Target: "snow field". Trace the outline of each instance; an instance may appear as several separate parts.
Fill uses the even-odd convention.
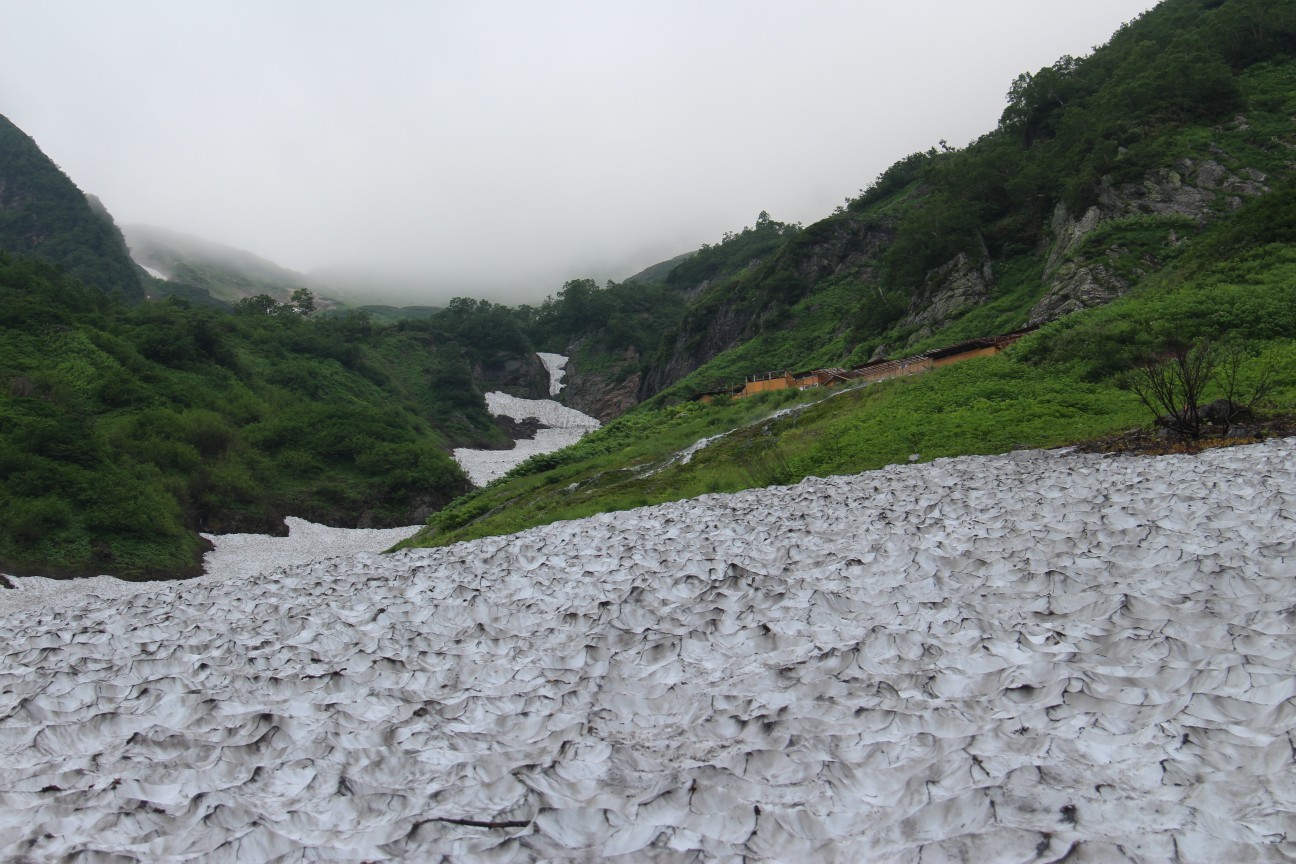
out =
[[[586,434],[601,426],[597,419],[551,400],[535,400],[519,398],[502,392],[492,392],[485,395],[488,410],[495,416],[506,416],[518,420],[533,418],[550,427],[538,430],[534,438],[516,441],[511,450],[478,450],[466,448],[454,449],[453,455],[473,483],[478,486],[484,486],[534,455],[554,452],[577,442]],[[551,376],[551,393],[561,377],[561,366],[556,367],[546,360]],[[566,361],[561,355],[539,355],[559,358]]]
[[[44,861],[94,853],[139,861],[490,860],[1056,861],[1288,861],[1296,788],[1293,758],[1296,573],[1296,441],[1278,441],[1191,456],[1142,459],[1027,453],[949,460],[644,508],[436,549],[344,557],[52,608],[0,613],[0,844],[14,860]]]

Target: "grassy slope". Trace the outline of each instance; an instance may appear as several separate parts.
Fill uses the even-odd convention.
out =
[[[413,545],[442,544],[610,510],[904,462],[915,452],[926,458],[1059,445],[1152,421],[1123,383],[1133,364],[1174,344],[1203,336],[1249,339],[1254,356],[1244,371],[1253,380],[1267,364],[1278,381],[1270,405],[1287,409],[1296,403],[1296,187],[1290,180],[1296,106],[1296,65],[1284,47],[1292,34],[1276,8],[1174,0],[1118,33],[1107,47],[1080,64],[1061,63],[1036,75],[1016,117],[962,152],[915,154],[887,171],[869,192],[787,244],[784,264],[799,262],[794,245],[851,233],[849,219],[897,232],[873,271],[844,271],[788,294],[775,282],[780,260],[712,285],[685,316],[696,339],[717,303],[757,304],[766,310],[754,339],[719,355],[633,412],[563,454],[540,459],[437,514]],[[1097,184],[1135,183],[1152,171],[1171,171],[1183,158],[1217,161],[1236,176],[1262,178],[1274,191],[1240,206],[1221,191],[1202,227],[1174,215],[1136,215],[1106,222],[1072,255],[1101,262],[1133,286],[1125,299],[1054,322],[1000,356],[834,395],[785,393],[708,407],[681,400],[759,371],[861,363],[882,344],[893,356],[1019,328],[1043,293],[1048,219],[1055,201],[1066,200],[1075,214],[1092,204]],[[990,298],[929,335],[868,310],[875,299],[908,305],[907,283],[980,235],[991,248],[996,276]],[[701,437],[737,429],[681,465],[672,455]],[[812,399],[816,403],[778,420],[761,417]],[[1051,86],[1070,87],[1067,110],[1046,89]],[[1258,26],[1268,35],[1264,45],[1247,36]],[[931,258],[913,273],[911,254]]]
[[[1296,191],[1282,183],[1273,193],[1249,204],[1179,251],[1171,265],[1147,278],[1124,299],[1053,322],[1002,355],[947,367],[922,376],[839,391],[784,392],[726,404],[682,403],[628,414],[563,453],[536,459],[486,489],[466,496],[435,516],[410,545],[441,545],[474,537],[513,532],[534,525],[705,494],[905,463],[914,452],[923,459],[1060,445],[1150,422],[1151,418],[1122,381],[1135,361],[1174,342],[1206,336],[1247,339],[1253,354],[1244,376],[1253,381],[1267,364],[1277,380],[1268,404],[1285,410],[1296,406],[1296,211]],[[670,463],[674,455],[702,437],[737,430],[702,450],[688,464]],[[747,350],[777,357],[779,346],[770,339],[719,357],[719,363],[745,363]],[[767,419],[780,408],[805,407],[778,419]],[[815,297],[832,297],[832,285]]]
[[[1296,276],[1296,254],[1285,248],[1277,259],[1255,264],[1247,285],[1226,284],[1227,276],[1197,281],[1180,291],[1156,291],[1091,312],[1083,312],[1028,339],[1005,354],[940,369],[922,376],[839,391],[782,392],[730,404],[686,403],[624,417],[555,460],[565,462],[547,470],[505,478],[443,510],[410,545],[434,545],[521,530],[534,525],[716,492],[799,481],[811,475],[853,473],[906,461],[913,452],[923,459],[1061,445],[1150,422],[1145,408],[1110,374],[1092,380],[1096,359],[1085,351],[1054,351],[1055,343],[1102,345],[1117,320],[1136,328],[1153,325],[1160,314],[1191,318],[1202,294],[1245,293],[1261,306],[1287,304],[1287,315],[1296,316],[1291,287]],[[1253,381],[1263,364],[1270,364],[1278,380],[1269,405],[1290,409],[1296,404],[1296,338],[1261,338],[1244,374]],[[671,457],[697,440],[732,429],[737,430],[698,452],[688,464],[669,464]],[[769,421],[779,408],[805,408]]]

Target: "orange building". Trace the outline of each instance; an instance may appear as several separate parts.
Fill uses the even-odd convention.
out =
[[[742,390],[740,396],[745,397],[764,392],[768,392],[786,389],[795,386],[796,382],[793,376],[785,370],[779,370],[748,376]]]
[[[802,389],[824,386],[831,386],[851,380],[857,376],[842,368],[834,367],[792,373],[796,387]]]
[[[979,357],[990,356],[1001,352],[1036,328],[1032,327],[1007,334],[964,341],[900,359],[874,361],[851,370],[836,368],[813,369],[795,373],[779,370],[748,376],[742,386],[699,394],[695,399],[708,403],[720,395],[742,398],[760,393],[793,388],[805,389],[833,385],[855,379],[871,382],[924,373],[936,368]]]

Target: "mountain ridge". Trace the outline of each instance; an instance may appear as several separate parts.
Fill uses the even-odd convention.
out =
[[[65,269],[70,274],[101,291],[131,302],[141,302],[146,294],[141,271],[130,258],[121,232],[99,200],[83,192],[38,146],[35,141],[4,116],[0,114],[0,249],[35,255]]]

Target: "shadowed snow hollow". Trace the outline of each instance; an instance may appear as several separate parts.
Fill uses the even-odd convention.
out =
[[[342,558],[219,582],[181,584],[67,608],[0,614],[0,846],[12,860],[54,861],[78,856],[147,861],[490,860],[1058,861],[1288,861],[1296,784],[1292,763],[1296,581],[1296,446],[1286,441],[1158,460],[1024,454],[952,460],[637,509],[439,549]]]

